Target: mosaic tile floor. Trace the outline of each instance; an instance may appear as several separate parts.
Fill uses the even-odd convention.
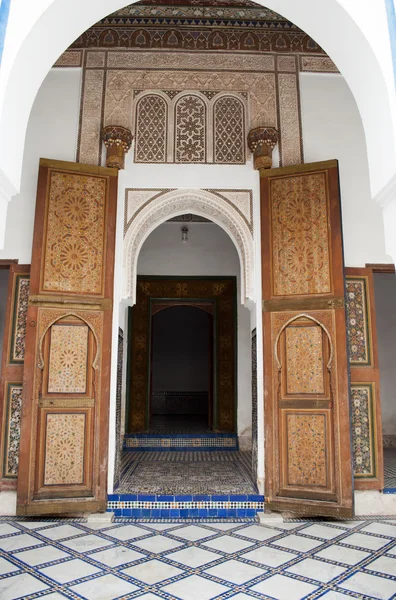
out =
[[[396,449],[392,448],[393,449],[384,448],[384,488],[396,488]]]
[[[69,520],[59,522],[0,519],[0,599],[7,600],[45,598],[49,600],[75,599],[106,600],[140,598],[144,600],[250,600],[257,599],[298,600],[305,599],[346,600],[350,598],[386,600],[396,597],[396,520],[333,522],[299,522],[260,526],[253,522],[152,522],[86,523]]]
[[[123,453],[122,464],[121,482],[115,493],[120,494],[130,493],[167,494],[177,495],[194,494],[256,494],[257,490],[252,480],[251,473],[251,453],[247,452],[221,451],[202,452],[198,451],[187,452],[151,452],[129,451]]]

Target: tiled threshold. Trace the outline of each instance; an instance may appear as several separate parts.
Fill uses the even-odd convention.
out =
[[[264,496],[256,494],[242,495],[231,494],[227,495],[159,495],[137,494],[110,494],[108,498],[107,511],[114,512],[115,517],[144,518],[157,518],[164,519],[175,518],[180,519],[199,518],[203,519],[210,518],[251,518],[264,510]]]

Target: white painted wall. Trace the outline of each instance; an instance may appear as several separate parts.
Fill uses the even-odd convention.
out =
[[[46,78],[39,91],[30,116],[25,145],[21,191],[13,200],[9,207],[6,225],[5,247],[0,252],[0,258],[17,258],[21,264],[30,264],[39,162],[41,157],[63,160],[74,161],[75,157],[78,131],[81,73],[81,69],[52,69]]]
[[[165,223],[157,228],[146,240],[139,255],[138,266],[138,273],[142,275],[212,276],[237,275],[239,288],[240,271],[239,258],[234,245],[226,233],[218,226],[212,223],[189,223],[188,241],[185,245],[181,243],[181,223]],[[251,441],[252,404],[251,393],[251,344],[250,311],[240,303],[238,294],[238,311],[237,315],[238,323],[238,374],[238,434],[241,446],[248,447]]]
[[[315,74],[301,73],[300,78],[305,163],[336,158],[339,162],[344,242],[345,264],[350,267],[364,267],[366,263],[388,263],[392,261],[385,251],[384,228],[381,207],[372,200],[370,192],[368,166],[364,131],[354,98],[345,81],[340,75]]]
[[[374,273],[374,282],[376,313],[380,375],[380,391],[382,415],[383,435],[396,435],[396,309],[396,278],[394,274],[378,273]]]

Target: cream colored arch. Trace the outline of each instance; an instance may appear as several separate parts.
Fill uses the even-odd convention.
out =
[[[249,300],[255,300],[254,279],[254,257],[253,236],[245,220],[236,208],[224,199],[210,192],[199,189],[176,189],[168,192],[148,202],[137,214],[132,220],[124,238],[123,255],[123,267],[124,297],[134,304],[136,299],[137,261],[140,251],[144,242],[153,230],[161,224],[174,217],[184,214],[195,214],[206,218],[217,224],[229,235],[237,250],[239,258],[241,271],[240,283],[241,301],[244,305]]]

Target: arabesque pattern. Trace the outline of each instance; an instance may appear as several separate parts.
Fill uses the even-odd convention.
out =
[[[352,409],[351,411],[354,466],[354,473],[355,477],[364,476],[375,476],[374,447],[374,442],[373,437],[374,433],[373,412],[373,383],[362,383],[360,384],[351,384]]]
[[[326,429],[325,416],[322,414],[297,414],[287,414],[287,462],[288,484],[299,486],[327,486],[326,454]]]
[[[17,275],[17,283],[15,291],[16,296],[14,306],[14,322],[10,361],[12,363],[23,363],[25,354],[26,321],[28,305],[29,295],[30,277],[27,275]]]
[[[44,485],[56,485],[79,484],[83,482],[84,466],[85,414],[60,413],[56,414],[47,414],[46,431],[45,466]]]
[[[325,173],[315,173],[292,177],[281,177],[271,180],[272,193],[271,216],[273,241],[272,254],[274,296],[307,294],[322,294],[331,292],[331,277],[329,257],[330,245],[328,230],[328,214]]]
[[[231,96],[226,96],[219,99],[214,106],[214,125],[213,129],[215,138],[214,143],[214,163],[239,164],[245,163],[245,138],[244,115],[244,108],[242,102],[236,98]]]
[[[346,280],[346,305],[347,327],[347,336],[349,348],[349,360],[351,365],[371,365],[371,348],[370,332],[368,322],[367,299],[367,288],[365,278],[351,278],[349,275]]]
[[[61,325],[53,325],[51,329],[51,336],[49,360],[49,369],[48,392],[53,393],[82,394],[86,392],[87,378],[88,338],[88,325]]]
[[[323,394],[324,390],[323,363],[323,338],[321,326],[290,326],[286,328],[286,347],[287,393],[292,394]]]
[[[167,161],[167,147],[166,143],[167,125],[167,106],[165,100],[158,95],[154,94],[150,94],[140,99],[137,105],[136,112],[135,147],[135,162],[162,163]]]
[[[177,103],[175,107],[175,162],[186,163],[202,163],[206,162],[206,106],[202,99],[194,95],[188,95],[182,97]]]
[[[9,384],[7,392],[7,416],[5,436],[4,459],[4,464],[3,475],[7,477],[17,477],[18,473],[21,416],[22,404],[22,385]]]
[[[104,268],[103,260],[105,237],[104,225],[106,212],[106,178],[54,171],[51,174],[49,189],[47,224],[45,246],[46,250],[42,286],[43,291],[76,293],[102,295]]]

